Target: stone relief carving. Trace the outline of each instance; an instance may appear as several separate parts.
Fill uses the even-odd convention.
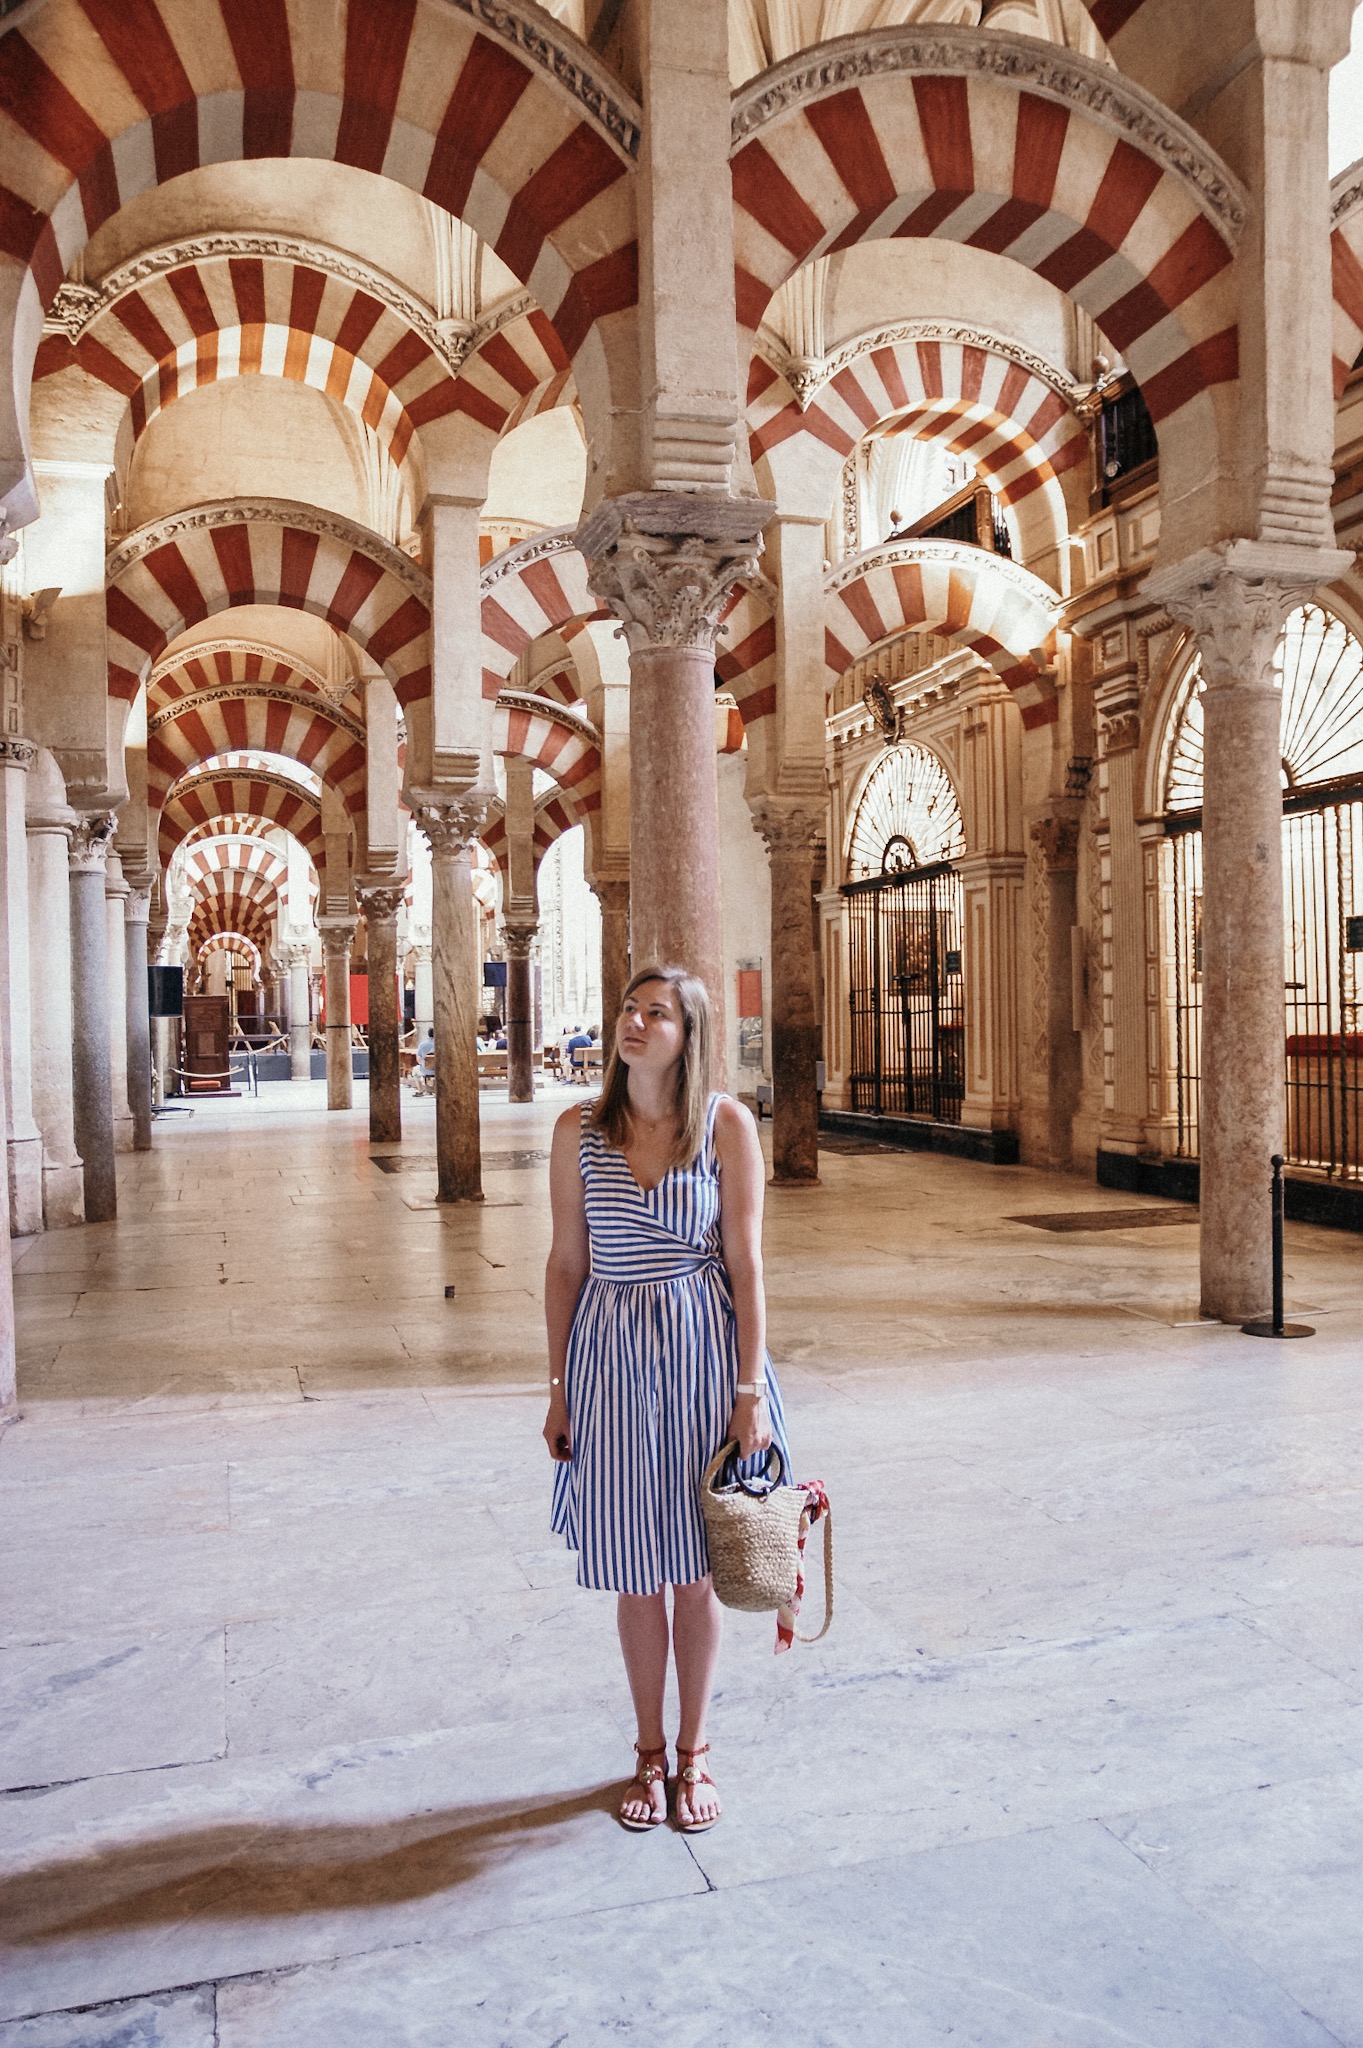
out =
[[[714,539],[695,534],[678,536],[643,532],[626,516],[609,546],[589,559],[588,586],[622,622],[623,632],[631,647],[666,646],[697,649],[713,655],[725,602],[736,585],[752,580],[763,545],[759,534],[747,540]]]
[[[37,751],[35,743],[19,737],[0,737],[0,764],[19,768],[26,771],[30,766]]]
[[[368,531],[338,516],[325,514],[296,501],[240,498],[192,508],[139,529],[106,558],[106,580],[113,581],[135,562],[183,533],[240,524],[288,526],[334,539],[374,560],[430,607],[432,592],[431,579],[402,552]]]
[[[1075,817],[1052,816],[1032,822],[1030,830],[1031,840],[1039,850],[1043,862],[1048,872],[1066,871],[1075,867],[1080,834],[1080,820]]]
[[[1235,241],[1246,225],[1248,202],[1244,188],[1195,131],[1154,98],[1105,64],[1030,38],[1003,31],[912,27],[893,32],[870,31],[840,39],[834,53],[811,59],[803,52],[769,69],[733,96],[732,151],[736,152],[755,132],[793,107],[878,76],[911,73],[994,77],[1083,110],[1109,132],[1141,145],[1195,192],[1203,210]]]
[[[1320,573],[1251,578],[1226,565],[1210,579],[1161,593],[1165,609],[1195,635],[1207,688],[1266,687],[1283,620],[1295,605],[1308,601],[1323,578]]]
[[[812,857],[822,842],[826,822],[823,807],[804,808],[779,799],[764,796],[750,799],[750,810],[756,828],[761,835],[771,857]]]
[[[559,527],[534,535],[494,557],[480,572],[480,587],[485,593],[508,576],[517,574],[527,566],[557,554],[573,551],[577,547],[576,528]]]
[[[356,881],[354,885],[357,899],[364,913],[367,922],[371,922],[395,919],[404,901],[406,885],[363,885]]]
[[[897,745],[903,736],[904,710],[896,705],[885,678],[877,672],[868,679],[862,692],[862,700],[886,744]]]
[[[69,864],[72,872],[104,874],[107,856],[117,823],[116,813],[111,812],[78,814],[70,829]]]

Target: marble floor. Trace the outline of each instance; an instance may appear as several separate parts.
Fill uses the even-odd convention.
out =
[[[1363,1255],[1355,1236],[1289,1227],[1289,1299],[1318,1325],[1310,1342],[1276,1345],[1195,1321],[1196,1224],[1055,1234],[1019,1217],[1133,1206],[1080,1180],[925,1156],[829,1151],[820,1189],[771,1193],[767,1230],[772,1332],[800,1471],[827,1481],[837,1516],[837,1621],[824,1643],[775,1660],[767,1618],[732,1616],[712,1734],[726,1819],[705,1839],[626,1835],[610,1818],[632,1734],[609,1597],[580,1593],[548,1532],[538,1285],[548,1226],[543,1154],[561,1095],[521,1109],[485,1096],[486,1207],[435,1208],[431,1105],[409,1103],[400,1171],[379,1170],[362,1111],[327,1115],[312,1085],[159,1119],[154,1154],[120,1160],[121,1220],[17,1247],[23,1420],[0,1440],[0,2048],[556,2048],[968,2043],[996,2048],[1314,2048],[1363,2042]]]

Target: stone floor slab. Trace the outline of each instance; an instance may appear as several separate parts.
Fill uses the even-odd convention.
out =
[[[224,1647],[221,1630],[163,1631],[131,1638],[102,1635],[60,1642],[9,1646],[0,1651],[0,1790],[47,1785],[221,1757],[225,1750]]]

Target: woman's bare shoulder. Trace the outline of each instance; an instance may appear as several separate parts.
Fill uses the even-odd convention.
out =
[[[733,1096],[721,1094],[716,1102],[713,1127],[716,1145],[722,1149],[728,1146],[748,1146],[757,1141],[757,1127],[750,1110]]]

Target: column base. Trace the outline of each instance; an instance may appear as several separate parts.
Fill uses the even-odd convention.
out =
[[[42,1171],[42,1205],[43,1227],[50,1231],[85,1223],[83,1164],[77,1159],[67,1162],[45,1161]]]
[[[823,1185],[818,1174],[780,1173],[774,1172],[768,1180],[768,1186],[783,1188],[815,1188]]]
[[[36,1133],[30,1138],[12,1138],[7,1141],[10,1230],[12,1236],[24,1236],[39,1232],[44,1228],[43,1211],[43,1152],[41,1135]]]
[[[113,1122],[115,1151],[119,1153],[131,1153],[135,1148],[135,1125],[131,1115],[125,1116],[116,1115]]]

